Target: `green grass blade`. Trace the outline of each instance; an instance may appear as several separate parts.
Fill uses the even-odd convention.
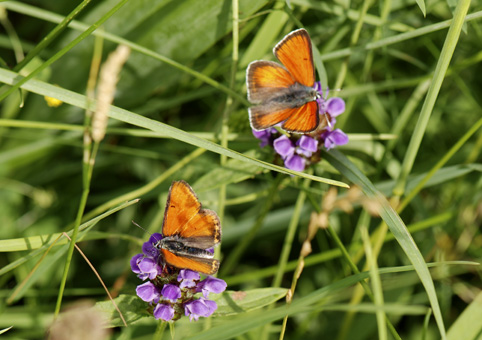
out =
[[[122,0],[112,8],[95,23],[53,56],[25,77],[18,78],[12,83],[12,87],[0,95],[0,102],[2,101],[9,95],[15,91],[28,81],[59,59],[66,53],[87,37],[93,32],[124,5],[128,0]]]
[[[480,339],[480,334],[482,331],[482,292],[479,292],[477,296],[463,312],[457,319],[448,331],[447,336],[447,340],[456,340],[461,339],[472,340]]]
[[[364,193],[371,199],[374,199],[380,206],[380,215],[387,225],[409,259],[412,263],[428,295],[440,333],[443,339],[446,337],[444,324],[434,285],[432,278],[421,253],[411,235],[408,231],[404,223],[382,194],[377,190],[366,176],[362,173],[342,154],[336,150],[325,154],[325,159],[346,177],[361,188]]]
[[[293,175],[332,185],[343,187],[349,187],[345,183],[338,181],[311,175],[301,172],[294,171],[253,158],[249,157],[238,152],[221,146],[213,142],[198,137],[184,131],[163,123],[144,117],[118,107],[111,106],[109,117],[130,124],[167,135],[171,138],[220,154],[224,154],[228,157],[246,162],[256,166],[286,174]],[[86,97],[77,93],[33,79],[21,86],[27,90],[45,96],[49,96],[83,109],[87,109],[87,102]],[[9,84],[13,84],[19,75],[8,70],[0,69],[0,81]],[[95,102],[90,109],[95,109]]]
[[[450,62],[454,53],[470,3],[468,0],[459,1],[449,30],[437,64],[434,72],[434,76],[423,105],[421,111],[420,115],[411,139],[402,165],[402,169],[397,184],[394,189],[394,194],[400,197],[403,193],[405,188],[407,178],[412,168],[431,115]]]

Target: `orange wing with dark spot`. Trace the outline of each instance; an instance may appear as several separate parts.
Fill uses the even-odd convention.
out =
[[[280,42],[274,48],[273,52],[280,62],[284,65],[296,82],[309,87],[313,87],[315,80],[315,71],[313,61],[311,40],[308,33],[305,29],[298,29],[289,34]]]
[[[283,123],[282,128],[287,131],[306,132],[310,132],[314,130],[318,127],[319,123],[318,105],[316,101],[312,101],[307,103],[300,107],[296,109],[290,118]]]
[[[203,273],[207,275],[211,275],[217,272],[219,265],[219,261],[215,259],[202,258],[186,256],[185,255],[181,256],[176,255],[169,251],[165,249],[161,249],[164,260],[167,264],[178,268],[187,269]]]
[[[221,228],[219,219],[214,211],[202,208],[201,204],[191,187],[184,181],[175,181],[171,186],[168,196],[164,218],[162,232],[164,236],[172,236],[176,235],[186,240],[183,242],[187,245],[205,249],[209,248],[220,242],[221,238]]]

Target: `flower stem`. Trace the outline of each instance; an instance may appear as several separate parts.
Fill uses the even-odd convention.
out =
[[[168,322],[162,321],[160,322],[159,322],[157,327],[156,330],[155,334],[154,334],[152,339],[155,340],[162,340],[163,334],[167,324],[168,324]]]

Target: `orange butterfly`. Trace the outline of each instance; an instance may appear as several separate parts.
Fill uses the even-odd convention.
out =
[[[313,61],[311,40],[308,33],[305,29],[298,29],[285,36],[273,49],[274,54],[283,65],[269,61],[254,61],[247,67],[247,78],[248,100],[255,105],[249,109],[251,127],[255,130],[263,130],[282,122],[282,129],[291,132],[304,133],[314,131],[318,126],[320,121],[316,99],[321,95],[313,88],[315,81],[315,71]]]
[[[219,261],[213,258],[213,253],[205,249],[211,248],[220,243],[221,237],[221,228],[219,218],[215,212],[207,209],[203,209],[196,195],[190,186],[184,181],[176,181],[171,184],[167,200],[162,229],[163,238],[154,245],[160,250],[164,264],[183,269],[188,269],[210,275],[216,273],[219,267]]]

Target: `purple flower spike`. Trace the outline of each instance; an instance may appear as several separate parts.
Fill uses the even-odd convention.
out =
[[[345,103],[343,99],[336,97],[334,98],[330,98],[326,103],[326,110],[330,115],[331,117],[335,117],[341,114],[345,111]]]
[[[182,269],[179,274],[177,280],[179,283],[180,281],[180,286],[178,286],[182,289],[187,287],[188,288],[192,288],[196,286],[196,281],[200,280],[200,276],[199,273],[191,270],[186,269]]]
[[[158,265],[157,260],[148,257],[144,257],[143,259],[139,261],[138,266],[141,272],[141,275],[144,274],[143,276],[147,275],[151,281],[153,279],[158,275],[161,274],[162,270],[160,266]]]
[[[275,150],[278,154],[284,158],[289,157],[287,156],[293,155],[295,148],[290,140],[287,136],[283,135],[282,136],[274,140],[273,146]]]
[[[207,298],[209,294],[209,293],[213,293],[217,294],[221,293],[226,289],[227,285],[225,281],[221,279],[215,278],[211,276],[208,276],[208,277],[199,283],[196,289],[196,292],[202,292],[204,297]]]
[[[286,157],[284,163],[286,168],[297,171],[303,171],[305,168],[305,159],[300,156],[296,154]]]
[[[164,304],[158,304],[155,308],[153,312],[153,314],[156,319],[160,319],[164,321],[171,321],[174,316],[174,310],[170,305]]]
[[[172,302],[174,302],[181,297],[181,292],[180,288],[175,285],[171,284],[165,284],[162,289],[161,293],[164,298],[169,300]]]
[[[190,302],[185,305],[185,315],[190,317],[190,321],[194,320],[197,321],[200,316],[207,317],[211,316],[213,312],[217,309],[217,304],[213,301],[204,299],[202,296],[200,299]]]
[[[324,144],[326,149],[329,150],[334,147],[338,145],[343,145],[347,144],[349,140],[347,135],[341,130],[337,129],[333,131],[328,131],[322,134],[322,138],[326,139],[325,140]]]
[[[149,281],[141,285],[137,286],[136,291],[137,295],[143,300],[147,302],[155,302],[159,301],[160,297],[160,296],[159,292],[157,288],[153,283]]]

